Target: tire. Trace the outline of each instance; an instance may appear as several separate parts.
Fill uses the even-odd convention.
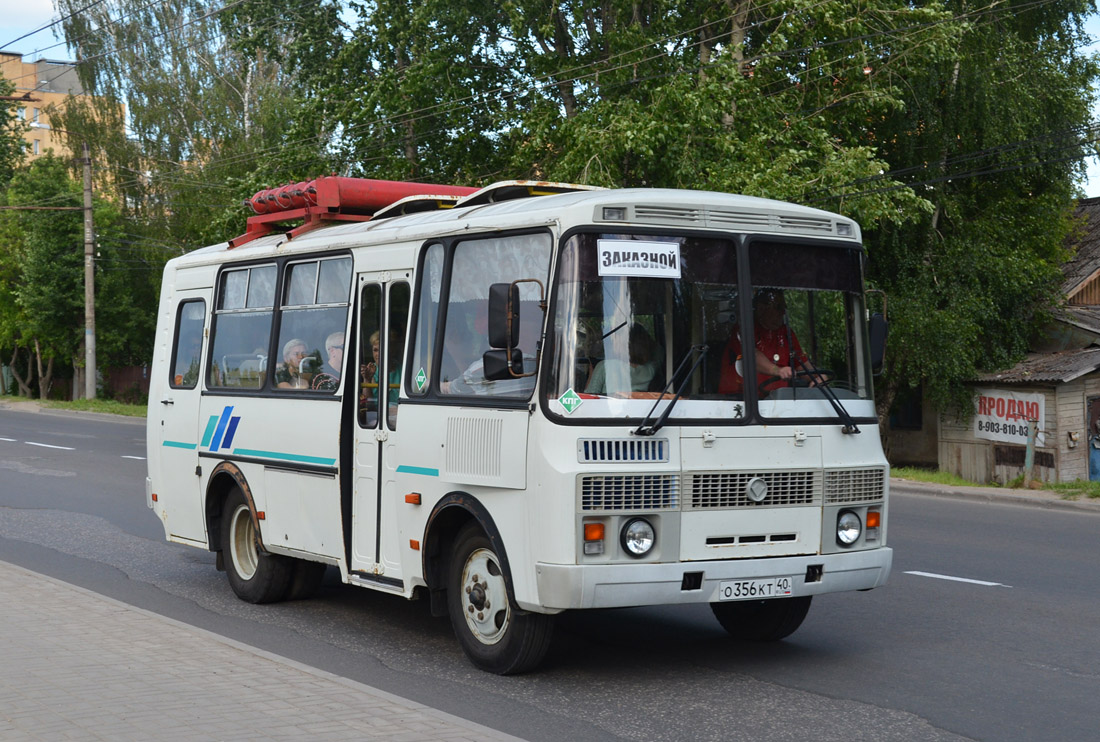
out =
[[[799,628],[808,612],[812,596],[710,603],[711,608],[718,621],[730,635],[738,639],[763,642],[777,641],[786,638]]]
[[[459,532],[448,569],[447,588],[448,610],[453,629],[465,654],[477,668],[500,675],[516,674],[532,670],[541,662],[549,648],[553,625],[553,616],[520,611],[509,602],[507,580],[501,567],[501,561],[489,540],[475,524],[469,524]]]
[[[287,595],[293,574],[293,566],[289,558],[261,552],[258,547],[258,536],[250,508],[240,488],[233,488],[225,502],[221,519],[222,543],[225,554],[224,562],[229,583],[235,594],[244,601],[258,604],[283,600]]]
[[[286,598],[288,600],[301,600],[313,597],[319,589],[326,570],[326,564],[300,559],[293,559],[293,571]]]

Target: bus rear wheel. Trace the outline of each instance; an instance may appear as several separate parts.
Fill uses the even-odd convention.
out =
[[[507,579],[501,567],[501,562],[490,541],[476,525],[470,524],[462,529],[457,538],[448,571],[447,591],[448,610],[453,629],[465,653],[472,663],[480,669],[500,675],[517,674],[531,670],[541,662],[549,648],[553,625],[553,616],[519,611],[509,602]]]
[[[797,630],[808,613],[812,596],[710,603],[712,611],[725,630],[735,638],[759,642],[777,641],[785,638]]]
[[[251,603],[265,603],[279,601],[287,596],[293,574],[293,566],[286,557],[260,552],[258,535],[249,505],[240,489],[236,488],[229,495],[224,504],[221,522],[222,532],[222,546],[226,553],[225,563],[228,580],[235,594],[241,599]]]

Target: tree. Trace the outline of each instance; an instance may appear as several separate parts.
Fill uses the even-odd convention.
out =
[[[1071,230],[1076,181],[1083,172],[1084,156],[1097,153],[1090,126],[1098,70],[1095,61],[1079,52],[1086,45],[1081,25],[1092,4],[1073,0],[1039,4],[1011,2],[974,9],[962,2],[948,3],[955,15],[968,21],[955,55],[920,69],[907,80],[911,90],[905,105],[878,122],[873,134],[897,179],[908,183],[934,207],[906,225],[881,221],[868,224],[869,280],[889,295],[892,320],[888,369],[877,400],[883,417],[899,388],[922,386],[937,408],[967,416],[972,408],[970,389],[964,384],[979,371],[1007,368],[1028,350],[1028,339],[1059,301],[1060,266],[1068,257],[1064,245]],[[842,189],[841,193],[882,189],[882,181],[871,180]]]
[[[224,238],[224,216],[228,208],[239,214],[239,203],[254,191],[252,173],[298,180],[325,173],[330,164],[324,153],[329,141],[323,123],[296,118],[306,92],[297,84],[297,65],[304,60],[316,65],[338,34],[335,3],[298,0],[288,4],[257,0],[225,5],[205,0],[150,4],[142,0],[113,0],[91,6],[75,0],[58,0],[59,12],[72,13],[65,21],[64,32],[77,57],[84,87],[96,97],[70,100],[58,114],[62,127],[76,139],[87,138],[109,163],[108,184],[120,192],[119,202],[143,224],[146,233],[188,248]]]
[[[82,214],[82,184],[70,175],[67,162],[50,154],[36,160],[15,175],[6,194],[8,205],[48,204],[75,209],[70,211],[42,210],[5,211],[0,228],[0,308],[5,316],[0,322],[0,334],[32,356],[41,398],[47,397],[58,364],[75,367],[82,365],[84,329],[84,240]],[[142,259],[142,251],[133,252],[124,240],[128,228],[115,205],[100,198],[93,203],[96,229],[96,261],[97,355],[107,366],[132,364],[150,359],[156,318],[156,292],[161,264]],[[32,373],[20,377],[20,385],[28,392]]]
[[[17,211],[14,218],[21,234],[18,250],[19,277],[14,291],[20,326],[20,344],[33,352],[36,363],[40,398],[47,398],[52,381],[55,361],[76,364],[83,332],[83,233],[81,216],[78,211]],[[43,204],[62,207],[80,207],[82,190],[68,174],[66,163],[55,156],[49,155],[33,161],[29,167],[15,175],[7,192],[9,205]]]

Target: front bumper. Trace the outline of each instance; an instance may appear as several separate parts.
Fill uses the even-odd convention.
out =
[[[875,588],[885,584],[892,565],[892,548],[883,548],[834,554],[757,559],[686,562],[667,564],[564,565],[536,563],[536,572],[540,607],[530,607],[540,611],[717,602],[720,584],[724,581],[793,577],[792,597]],[[701,588],[684,590],[685,574],[702,572]],[[806,583],[808,568],[821,566],[820,579]]]

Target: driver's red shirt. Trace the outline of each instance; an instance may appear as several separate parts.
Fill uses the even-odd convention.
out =
[[[780,366],[789,366],[791,361],[788,336],[795,352],[795,359],[804,362],[808,359],[800,345],[796,335],[784,325],[774,330],[768,330],[755,323],[754,328],[756,347],[770,360]],[[725,346],[721,357],[719,394],[740,394],[743,390],[743,379],[738,370],[739,363],[742,359],[742,348],[740,334],[740,327],[736,327],[733,335]],[[774,380],[766,386],[767,390],[788,386],[788,382],[783,380]],[[761,384],[773,376],[767,373],[757,373],[757,385]]]

